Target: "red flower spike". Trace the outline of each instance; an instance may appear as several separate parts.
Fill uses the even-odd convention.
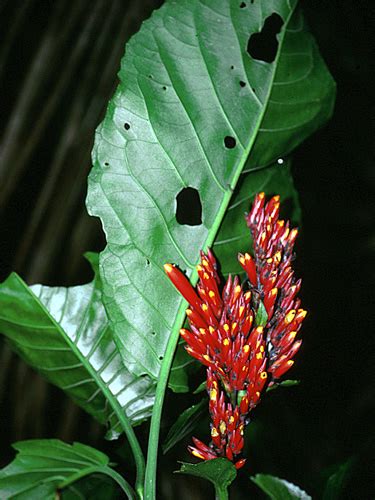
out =
[[[252,257],[249,253],[239,254],[239,261],[248,277],[248,282],[241,285],[239,278],[229,276],[225,284],[221,287],[216,261],[211,251],[201,252],[201,262],[197,267],[199,281],[195,291],[184,275],[174,266],[166,265],[166,271],[178,290],[190,304],[187,314],[191,330],[181,329],[181,336],[185,339],[187,352],[207,367],[207,389],[209,396],[209,409],[211,417],[211,442],[208,446],[193,437],[194,446],[188,448],[199,459],[207,460],[219,457],[228,457],[238,469],[244,465],[245,459],[238,459],[244,444],[243,434],[249,413],[259,402],[266,385],[270,386],[290,369],[294,363],[293,358],[301,346],[301,340],[295,340],[306,313],[300,306],[300,301],[297,297],[302,280],[296,280],[292,269],[293,251],[298,229],[291,229],[288,221],[279,220],[280,196],[274,196],[266,203],[265,193],[256,195],[251,212],[245,217],[252,235],[254,250]],[[262,300],[268,319],[266,326],[253,327],[254,318]]]
[[[181,271],[176,267],[170,264],[165,264],[164,268],[169,278],[177,289],[186,300],[194,307],[199,311],[201,303],[194,289],[189,281]]]

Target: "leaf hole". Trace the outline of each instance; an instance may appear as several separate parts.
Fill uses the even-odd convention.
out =
[[[150,260],[148,259],[146,259],[146,266],[150,266]]]
[[[196,189],[191,187],[188,187],[183,189],[177,194],[176,199],[176,219],[178,223],[182,225],[196,226],[202,224],[202,206],[200,198],[199,193]]]
[[[242,9],[246,7],[246,3],[245,2],[241,2],[240,7]]]
[[[254,59],[270,63],[274,61],[278,50],[278,42],[276,35],[279,33],[284,22],[280,15],[274,13],[266,18],[261,32],[252,34],[249,38],[247,48],[248,54]]]
[[[125,124],[124,122],[124,126],[125,130],[129,130],[130,128],[130,124],[126,122]]]
[[[159,360],[161,361],[165,358],[163,356],[159,356]]]
[[[244,81],[240,81],[239,83],[242,88],[246,86],[246,83]]]
[[[109,164],[110,163],[106,162],[105,161],[104,166],[109,166]]]
[[[224,139],[224,143],[226,148],[229,149],[233,149],[236,145],[236,141],[234,137],[230,136],[226,136]]]
[[[153,331],[152,330],[151,335],[155,336],[156,334],[157,333]]]
[[[232,70],[234,70],[234,66],[232,64],[230,68]]]
[[[167,88],[168,87],[164,86],[162,87],[165,92],[167,89]]]

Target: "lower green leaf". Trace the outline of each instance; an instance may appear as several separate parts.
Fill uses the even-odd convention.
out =
[[[271,500],[312,500],[312,498],[304,491],[294,484],[282,479],[276,477],[271,475],[261,474],[257,474],[256,476],[250,478],[258,487],[268,495]]]
[[[13,446],[18,453],[15,458],[10,464],[0,471],[0,498],[5,499],[14,498],[18,500],[28,500],[32,499],[55,500],[58,491],[67,487],[79,479],[94,473],[98,473],[107,475],[116,481],[122,488],[129,498],[134,499],[135,495],[132,489],[120,475],[109,466],[109,460],[108,456],[93,448],[79,443],[68,444],[56,439],[46,439],[44,440],[33,440],[17,442]]]
[[[191,475],[208,480],[214,485],[217,500],[226,500],[228,497],[227,489],[236,477],[237,473],[236,469],[232,462],[231,462],[225,458],[218,458],[216,459],[208,460],[197,464],[185,463],[181,463],[181,469],[176,473],[181,473]]]
[[[85,285],[68,288],[49,287],[38,285],[28,287],[17,274],[12,273],[5,282],[0,285],[0,331],[9,339],[14,350],[52,383],[64,390],[75,402],[101,423],[108,424],[110,438],[116,438],[122,431],[119,419],[124,413],[133,425],[139,423],[151,415],[154,398],[154,382],[147,377],[136,377],[125,367],[114,343],[105,311],[101,301],[101,284],[97,273],[93,282]],[[98,258],[92,255],[91,260]]]
[[[337,467],[336,471],[330,475],[327,481],[323,495],[323,500],[338,500],[341,498],[341,494],[344,487],[350,471],[351,471],[354,461],[355,460],[351,459]]]

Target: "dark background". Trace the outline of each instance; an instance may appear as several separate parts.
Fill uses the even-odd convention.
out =
[[[374,308],[374,191],[375,185],[373,76],[375,72],[373,34],[375,27],[375,9],[371,1],[305,1],[301,3],[323,56],[337,83],[337,101],[332,121],[297,149],[294,155],[294,174],[303,212],[303,230],[298,246],[297,272],[303,277],[303,304],[310,312],[304,326],[304,344],[292,376],[303,380],[300,386],[273,392],[260,404],[248,433],[248,467],[232,490],[233,498],[258,498],[246,477],[257,472],[272,473],[300,485],[316,498],[320,497],[324,478],[340,464],[353,460],[342,499],[369,499],[375,496]],[[76,0],[7,0],[0,2],[0,87],[1,110],[0,133],[0,271],[2,280],[14,269],[29,283],[69,285],[87,282],[92,275],[81,254],[87,250],[101,251],[105,243],[98,221],[87,216],[84,204],[94,130],[102,118],[108,101],[117,83],[117,73],[125,42],[154,8],[161,4],[161,0]],[[76,440],[104,448],[113,455],[121,453],[121,443],[103,443],[101,428],[94,424],[63,395],[27,367],[0,342],[0,461],[3,466],[12,458],[11,441],[38,437],[57,437],[67,440]],[[182,445],[161,461],[165,471],[160,479],[161,498],[208,498],[192,488],[198,481],[170,475],[178,459],[189,460],[185,439]],[[165,414],[165,425],[172,423],[176,406],[189,406],[184,396],[168,396]],[[209,424],[203,422],[199,436],[204,437]],[[142,426],[139,433],[145,438],[148,426]]]

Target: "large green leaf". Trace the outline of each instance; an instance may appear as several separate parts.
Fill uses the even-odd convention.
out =
[[[12,498],[19,500],[56,500],[58,490],[68,487],[73,483],[81,478],[94,473],[104,474],[117,481],[128,494],[128,498],[135,498],[134,492],[118,473],[109,466],[109,458],[101,452],[88,446],[78,443],[68,444],[56,439],[47,439],[43,440],[33,440],[17,442],[13,446],[18,453],[15,458],[10,464],[0,471],[0,497],[5,500]],[[75,498],[83,498],[78,496],[76,491]]]
[[[68,288],[54,288],[37,285],[29,287],[14,272],[0,287],[0,330],[10,341],[15,350],[30,364],[51,382],[61,388],[71,396],[74,401],[99,421],[110,428],[109,437],[116,437],[121,431],[118,415],[124,412],[132,424],[139,423],[150,415],[153,404],[153,383],[148,376],[136,377],[125,367],[113,341],[105,311],[101,301],[101,286],[98,274],[93,282],[85,285]]]
[[[94,166],[89,178],[88,211],[101,218],[108,244],[101,256],[101,275],[103,280],[105,305],[113,326],[114,336],[129,370],[139,375],[146,374],[157,380],[171,330],[176,331],[183,322],[183,303],[163,272],[164,262],[175,262],[190,275],[198,259],[200,249],[212,245],[242,170],[265,164],[288,152],[325,121],[331,112],[334,95],[334,85],[311,36],[305,30],[295,0],[274,0],[247,2],[244,9],[237,0],[180,0],[168,2],[147,21],[128,44],[120,73],[120,83],[97,133],[93,155]],[[283,25],[277,37],[279,47],[274,61],[270,63],[252,58],[246,51],[250,35],[260,31],[266,19],[275,13],[282,18]],[[194,226],[179,223],[176,218],[176,195],[187,186],[198,190],[202,206],[202,224]],[[224,139],[229,136],[236,140],[235,148],[226,148]],[[245,167],[249,152],[252,159]]]

